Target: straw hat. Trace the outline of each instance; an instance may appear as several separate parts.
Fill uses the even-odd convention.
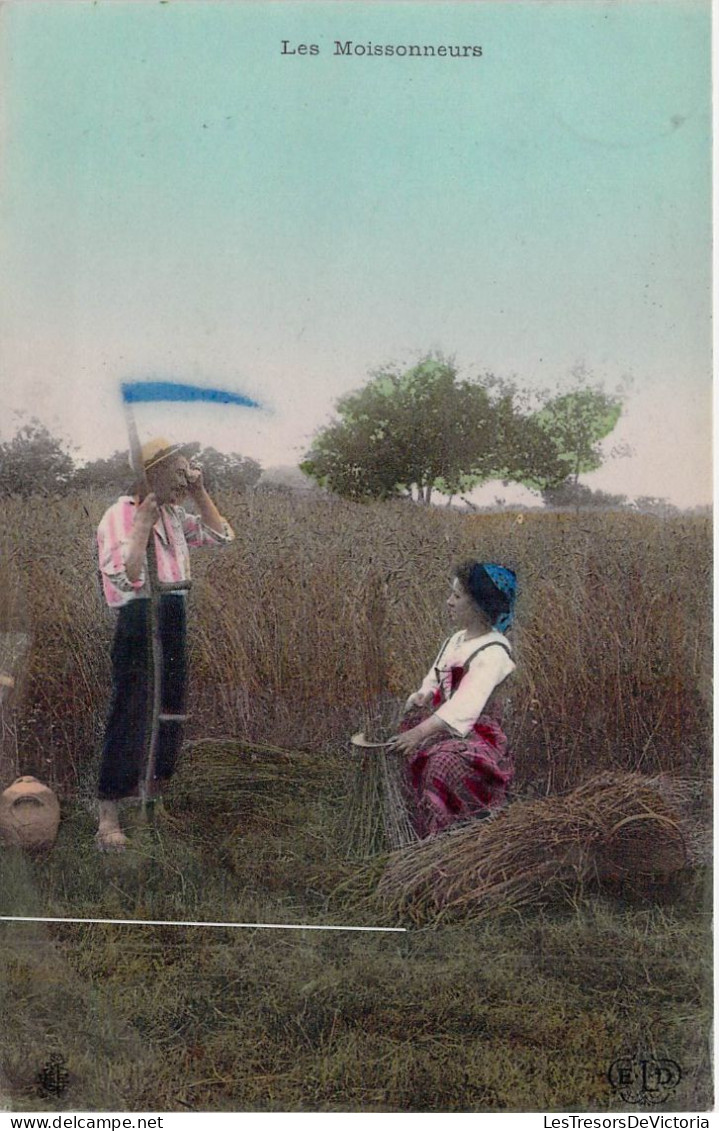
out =
[[[146,442],[141,449],[141,456],[145,471],[149,470],[167,458],[182,451],[182,444],[173,444],[164,437],[156,437]]]

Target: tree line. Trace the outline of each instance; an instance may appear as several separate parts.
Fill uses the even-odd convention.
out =
[[[111,456],[78,465],[67,445],[38,420],[33,418],[21,426],[10,440],[0,445],[0,495],[60,495],[86,488],[118,493],[130,490],[134,477],[129,462],[127,449],[115,451]],[[204,480],[210,491],[234,490],[245,491],[255,486],[262,472],[262,466],[255,460],[237,453],[227,454],[194,442],[184,448],[189,459],[197,459],[203,469]]]
[[[318,431],[299,467],[311,481],[332,493],[358,501],[407,497],[427,506],[439,495],[449,501],[490,480],[519,483],[541,494],[549,506],[623,506],[627,497],[593,490],[580,482],[580,476],[600,468],[605,457],[601,446],[620,420],[623,404],[620,395],[608,393],[584,371],[574,371],[568,391],[533,396],[513,382],[485,373],[478,377],[462,377],[453,361],[440,354],[428,354],[407,370],[389,366],[371,373],[364,386],[338,399],[335,419]],[[129,489],[132,479],[126,450],[78,466],[67,446],[35,418],[23,424],[12,439],[0,445],[0,494],[56,494],[86,488],[118,492]],[[255,459],[194,444],[186,447],[187,454],[201,463],[209,490],[247,491],[257,485],[263,469]]]

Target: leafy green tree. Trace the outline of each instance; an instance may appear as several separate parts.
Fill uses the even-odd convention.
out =
[[[36,418],[32,418],[21,426],[11,440],[0,445],[0,495],[15,494],[25,496],[37,494],[46,495],[66,493],[70,487],[75,467],[73,459],[65,444],[57,438]]]
[[[438,355],[429,355],[404,373],[388,369],[375,373],[367,386],[340,399],[337,405],[338,418],[318,434],[301,467],[304,472],[334,492],[354,499],[381,498],[408,494],[429,505],[434,489],[451,497],[488,479],[528,477],[546,470],[557,472],[556,453],[551,437],[516,406],[514,389],[488,374],[480,381],[460,378],[454,363]]]
[[[506,386],[512,394],[505,396],[499,404],[495,425],[498,451],[501,457],[496,463],[493,475],[485,475],[483,479],[492,478],[528,484],[536,480],[561,481],[564,477],[565,471],[557,444],[551,432],[543,428],[535,415],[522,410],[518,405],[518,395],[512,386]],[[526,401],[526,394],[520,398]]]
[[[576,486],[580,475],[598,469],[604,460],[600,447],[601,442],[612,432],[619,420],[622,410],[622,400],[598,388],[585,386],[553,398],[538,411],[534,418],[537,425],[550,437],[556,448],[558,457],[558,473],[528,477],[528,485],[535,486],[544,492],[568,482]]]

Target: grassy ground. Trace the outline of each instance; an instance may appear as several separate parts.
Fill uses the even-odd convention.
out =
[[[658,892],[583,891],[561,907],[397,935],[97,925],[3,924],[5,1030],[1,1048],[6,1104],[17,1110],[75,1109],[319,1111],[420,1111],[626,1110],[606,1079],[609,1066],[620,1055],[671,1057],[685,1072],[675,1095],[651,1110],[701,1110],[711,1105],[709,912],[703,874],[694,870]],[[145,828],[132,822],[132,850],[120,857],[99,856],[92,846],[93,818],[81,805],[68,810],[54,851],[38,860],[7,850],[0,856],[5,911],[29,915],[371,925],[342,887],[357,867],[342,856],[346,777],[339,759],[330,756],[300,779],[288,760],[236,751],[243,773],[226,805],[201,800],[188,764],[177,779],[170,805],[174,816]],[[71,1081],[61,1100],[41,1095],[36,1076],[55,1052],[63,1056]],[[207,769],[214,757],[211,748],[202,750]],[[226,764],[228,747],[213,752]]]

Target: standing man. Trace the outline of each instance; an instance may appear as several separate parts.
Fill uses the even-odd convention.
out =
[[[186,694],[185,598],[190,585],[189,547],[228,544],[235,535],[205,490],[201,470],[191,468],[180,447],[160,438],[143,445],[142,458],[149,492],[141,502],[139,494],[121,496],[105,513],[97,531],[99,562],[105,598],[118,615],[112,650],[112,698],[105,732],[99,781],[100,817],[96,843],[101,850],[122,851],[128,841],[119,824],[118,803],[121,798],[137,796],[147,760],[150,737],[153,666],[150,599],[152,592],[148,574],[147,549],[152,536],[157,565],[158,623],[162,654],[161,704],[153,781],[149,784],[148,795],[157,796],[174,771],[181,746]],[[179,503],[189,495],[200,514],[189,514]]]

